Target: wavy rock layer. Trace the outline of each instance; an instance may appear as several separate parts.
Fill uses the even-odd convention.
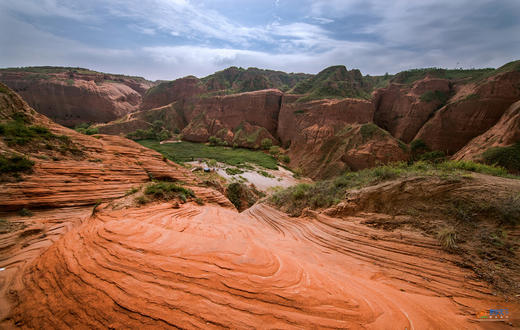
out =
[[[258,205],[243,213],[215,206],[186,204],[179,209],[172,209],[170,204],[160,204],[144,208],[113,211],[103,210],[50,247],[27,271],[23,279],[24,289],[17,293],[17,305],[13,318],[17,325],[28,327],[78,328],[167,328],[216,327],[325,328],[429,328],[457,329],[478,327],[479,323],[472,323],[473,313],[498,303],[483,284],[475,280],[471,272],[455,267],[456,257],[443,253],[433,240],[407,232],[384,232],[370,229],[358,223],[361,219],[353,217],[341,220],[319,215],[309,218],[294,219],[264,205]]]

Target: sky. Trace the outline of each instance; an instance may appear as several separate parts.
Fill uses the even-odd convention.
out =
[[[462,68],[498,67],[510,61],[520,59],[520,0],[250,0],[201,0],[0,0],[0,67],[11,67],[45,65],[83,67],[99,71],[141,76],[151,80],[170,80],[189,75],[202,77],[231,66],[254,67],[292,72],[316,73],[329,66],[343,64],[349,69],[358,68],[364,74],[378,75],[425,67]]]

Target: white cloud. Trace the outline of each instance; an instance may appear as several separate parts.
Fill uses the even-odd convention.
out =
[[[430,66],[453,67],[459,62],[464,67],[498,66],[517,58],[520,53],[519,25],[517,21],[507,24],[501,20],[499,11],[520,12],[520,3],[515,0],[501,0],[500,5],[490,0],[426,0],[416,1],[394,0],[322,0],[302,2],[307,16],[289,20],[279,10],[284,7],[276,0],[277,12],[282,17],[274,23],[243,25],[228,18],[223,11],[210,10],[202,4],[184,0],[113,0],[109,1],[93,0],[88,2],[53,0],[20,0],[9,2],[0,0],[0,44],[10,47],[0,47],[0,66],[45,65],[83,66],[102,71],[141,75],[151,79],[172,79],[191,74],[203,76],[232,65],[247,67],[252,66],[286,71],[315,73],[330,65],[343,64],[350,68],[358,68],[364,73],[375,74],[392,73],[409,68]],[[123,21],[126,27],[159,42],[151,43],[155,46],[114,49],[104,46],[89,45],[46,32],[11,13],[37,17],[60,17],[77,20],[79,24],[98,20],[101,28],[106,20]],[[368,24],[361,23],[347,32],[364,33],[377,38],[358,41],[340,40],[343,30],[330,31],[328,23],[349,19],[350,15],[366,15],[374,19]],[[174,36],[185,44],[171,44],[179,41],[165,41],[166,36]],[[495,5],[496,10],[487,12],[482,8]]]

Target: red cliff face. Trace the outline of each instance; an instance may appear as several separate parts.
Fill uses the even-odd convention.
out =
[[[516,71],[494,76],[477,84],[463,85],[457,88],[457,93],[449,101],[447,105],[436,112],[434,116],[423,126],[416,136],[416,139],[421,139],[433,150],[440,150],[452,155],[459,150],[471,140],[489,129],[495,125],[512,103],[520,99],[520,89],[518,85],[520,78],[520,72]]]
[[[193,76],[189,76],[184,78],[179,79],[169,82],[160,84],[149,89],[144,95],[142,104],[140,105],[140,109],[149,109],[161,107],[177,101],[185,102],[185,100],[189,100],[198,95],[206,92],[205,85],[201,84],[199,79]]]
[[[263,127],[274,136],[277,130],[279,109],[283,93],[276,89],[268,89],[259,91],[236,94],[225,96],[221,96],[202,98],[196,101],[192,104],[185,104],[185,115],[188,122],[199,116],[204,115],[209,118],[219,120],[226,126],[232,129],[236,128],[243,122],[247,122],[253,125]]]
[[[314,178],[320,178],[329,177],[340,174],[347,170],[357,170],[373,166],[379,163],[404,160],[408,158],[406,147],[385,131],[371,123],[374,111],[373,102],[357,99],[331,100],[320,100],[303,103],[296,102],[298,96],[292,95],[286,95],[280,111],[278,133],[283,146],[290,146],[291,167],[303,169],[304,174]]]
[[[292,168],[300,168],[304,174],[312,178],[327,178],[339,175],[350,170],[359,170],[386,163],[407,160],[409,156],[406,145],[401,143],[387,132],[372,123],[366,124],[347,124],[342,127],[334,127],[327,125],[322,126],[315,124],[305,128],[292,140],[289,154]]]
[[[448,80],[440,79],[426,78],[415,83],[411,86],[407,86],[399,84],[391,84],[389,87],[377,90],[374,94],[374,101],[375,107],[374,122],[381,127],[387,130],[395,137],[407,143],[412,140],[420,129],[439,107],[443,106],[449,96],[450,90],[450,84]]]
[[[36,110],[63,125],[71,126],[86,122],[105,122],[116,119],[138,109],[141,102],[141,93],[149,87],[151,83],[135,78],[124,78],[98,73],[87,74],[69,73],[65,72],[57,73],[38,74],[25,72],[0,72],[0,80],[17,92]]]
[[[520,141],[520,101],[517,101],[509,107],[509,108],[495,125],[487,131],[473,139],[453,156],[454,159],[461,160],[480,160],[482,153],[492,147],[503,147],[508,146]]]
[[[367,123],[372,121],[374,109],[372,103],[369,101],[358,99],[328,100],[319,100],[302,103],[296,102],[299,96],[295,95],[285,95],[281,106],[277,133],[283,145],[289,145],[293,139],[301,134],[303,129],[315,125],[322,127],[342,127],[347,124],[361,123]]]

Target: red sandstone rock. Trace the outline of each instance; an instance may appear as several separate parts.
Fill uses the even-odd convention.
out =
[[[295,138],[301,134],[302,130],[313,125],[336,127],[342,127],[347,124],[363,123],[367,123],[372,121],[374,109],[372,103],[369,101],[358,99],[328,100],[319,100],[302,103],[296,102],[299,96],[295,95],[284,95],[279,117],[277,134],[283,145],[288,145]]]
[[[190,100],[200,94],[206,92],[206,88],[200,83],[199,79],[193,76],[189,76],[166,83],[161,84],[149,89],[144,95],[142,104],[140,105],[140,109],[149,109],[162,107],[174,102],[179,101],[182,103],[185,101]]]
[[[395,137],[407,143],[411,142],[419,130],[430,117],[434,114],[435,110],[444,105],[442,100],[437,98],[433,98],[427,101],[420,98],[427,93],[443,93],[448,99],[450,92],[450,81],[443,79],[438,79],[426,78],[416,82],[411,86],[396,84],[391,84],[389,87],[377,90],[374,94],[374,103],[375,107],[374,122],[379,126],[389,131]]]
[[[142,79],[128,77],[124,78],[100,73],[84,74],[63,72],[40,75],[34,73],[20,72],[0,72],[0,80],[17,92],[34,108],[39,112],[49,117],[58,123],[70,126],[85,122],[107,122],[123,116],[138,109],[141,102],[141,93],[153,84]]]
[[[100,134],[125,135],[134,132],[139,129],[145,130],[150,128],[154,122],[159,119],[162,123],[164,128],[172,132],[180,131],[184,128],[185,124],[182,112],[178,110],[181,106],[179,103],[173,103],[159,108],[137,111],[109,123],[96,125]]]
[[[483,152],[492,147],[503,147],[508,146],[520,141],[520,101],[517,101],[509,107],[509,108],[495,125],[483,134],[476,137],[454,155],[453,158],[459,160],[480,160]]]
[[[406,160],[410,157],[405,146],[385,131],[371,123],[362,125],[358,124],[347,124],[342,127],[322,126],[315,124],[306,128],[292,140],[289,152],[292,167],[302,169],[304,174],[312,178],[327,178],[339,175],[350,170],[359,170],[386,163]]]
[[[270,134],[275,135],[278,123],[278,116],[283,93],[275,89],[270,89],[223,96],[203,98],[194,102],[190,105],[185,105],[184,110],[185,116],[188,122],[201,115],[205,115],[209,119],[219,120],[222,124],[231,129],[238,127],[241,123],[246,121],[252,125],[259,126],[265,128]]]
[[[497,75],[479,83],[459,87],[456,95],[452,97],[447,105],[435,113],[434,117],[427,122],[420,130],[414,138],[423,140],[432,150],[440,150],[450,154],[457,152],[472,139],[494,126],[513,102],[520,100],[520,90],[517,85],[520,80],[520,72],[514,71]]]

